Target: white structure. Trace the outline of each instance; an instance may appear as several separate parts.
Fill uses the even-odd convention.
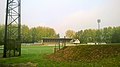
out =
[[[72,42],[75,44],[80,44],[80,42],[77,38],[75,41]]]

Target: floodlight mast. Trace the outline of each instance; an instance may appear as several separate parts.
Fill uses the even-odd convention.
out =
[[[98,24],[98,31],[100,28],[100,24],[101,20],[99,19],[97,20]]]
[[[5,29],[4,44],[4,48],[3,57],[9,57],[20,56],[21,54],[21,0],[7,0],[6,8],[6,12],[5,25]]]
[[[100,25],[101,20],[99,19],[97,19],[98,25],[98,29],[99,33],[100,33]],[[101,35],[100,34],[98,36],[99,40],[102,40],[101,39]],[[100,44],[100,41],[99,42],[98,40],[98,44]]]

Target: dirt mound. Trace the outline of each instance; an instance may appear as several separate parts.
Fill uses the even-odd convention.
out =
[[[101,60],[99,59],[107,58],[111,57],[120,56],[120,45],[82,45],[78,46],[68,46],[63,48],[55,53],[52,54],[47,57],[51,59],[51,60],[60,61],[88,61],[86,62]]]

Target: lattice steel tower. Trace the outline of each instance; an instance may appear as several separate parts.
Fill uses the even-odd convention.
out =
[[[3,57],[9,57],[20,56],[21,54],[21,0],[7,0],[6,9],[6,14],[5,27],[5,31],[4,46],[4,52]]]

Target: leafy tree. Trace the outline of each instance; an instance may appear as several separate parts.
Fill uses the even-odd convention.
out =
[[[31,42],[31,38],[32,40],[30,33],[31,35],[29,27],[25,25],[22,25],[21,34],[21,38],[22,42]]]
[[[93,29],[89,29],[81,30],[75,33],[75,37],[73,38],[78,38],[81,42],[82,43],[95,42],[100,42],[113,43],[120,43],[120,26],[118,27],[113,27],[115,28],[110,27],[106,27],[102,29],[98,30]]]
[[[60,38],[60,34],[56,34],[56,38]]]
[[[64,33],[66,33],[66,37],[73,38],[75,37],[75,31],[71,30],[68,30]]]
[[[94,30],[90,29],[86,29],[86,30],[83,31],[83,30],[76,32],[76,38],[80,40],[81,42],[82,43],[93,42],[97,41],[95,40],[96,34],[96,30],[92,29]]]
[[[96,37],[95,38],[96,42],[100,43],[102,40],[101,41],[102,34],[102,30],[100,29],[101,30],[96,30]]]
[[[53,38],[56,37],[56,33],[54,29],[47,27],[40,27],[40,26],[36,28],[36,31],[37,35],[36,33],[37,38],[36,36],[37,40],[41,40],[41,38],[45,38],[45,37],[49,38]]]
[[[36,30],[36,28],[34,27],[30,29],[30,31],[31,35],[30,33],[32,40],[31,38],[32,42],[37,42],[36,36],[37,38],[36,33],[37,35]]]
[[[76,32],[76,37],[74,37],[78,39],[82,42],[80,43],[84,43],[83,34],[83,30],[79,30],[81,31]]]
[[[115,28],[114,26],[114,31],[112,35],[112,43],[120,43],[120,26]]]
[[[111,42],[113,31],[112,27],[110,27],[106,28],[108,27],[104,28],[102,33],[103,33],[102,37],[103,35],[103,41],[107,43],[111,43]]]
[[[4,39],[4,25],[0,25],[0,45],[3,45]]]

